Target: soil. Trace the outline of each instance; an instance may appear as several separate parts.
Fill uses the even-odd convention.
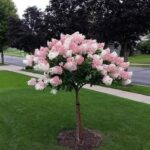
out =
[[[82,132],[83,138],[80,143],[81,144],[77,144],[76,137],[76,130],[64,131],[60,133],[58,137],[58,142],[60,146],[61,144],[61,146],[69,148],[71,150],[93,150],[95,148],[99,147],[101,143],[102,139],[101,135],[98,133],[94,131],[88,129],[84,129]]]

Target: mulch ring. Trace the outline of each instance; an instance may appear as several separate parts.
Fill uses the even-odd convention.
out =
[[[65,131],[61,132],[58,136],[58,142],[60,146],[61,144],[61,146],[69,148],[71,150],[91,150],[95,148],[99,147],[102,141],[102,136],[98,133],[94,131],[88,129],[84,129],[82,132],[83,136],[83,139],[81,143],[79,144],[75,144],[77,143],[76,140],[76,130]]]

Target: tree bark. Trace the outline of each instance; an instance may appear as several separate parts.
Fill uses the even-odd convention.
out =
[[[81,120],[80,107],[79,92],[79,90],[75,90],[76,96],[76,136],[77,144],[80,144],[82,140],[83,136],[82,138],[82,127]]]
[[[4,63],[4,53],[2,49],[1,54],[1,61],[3,65]]]
[[[123,57],[124,57],[124,61],[127,62],[128,60],[129,53],[127,45],[127,43],[123,43],[122,46],[120,55]]]

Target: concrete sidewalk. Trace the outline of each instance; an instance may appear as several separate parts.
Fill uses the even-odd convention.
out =
[[[0,71],[3,70],[10,71],[25,75],[37,78],[41,78],[43,75],[38,74],[24,71],[21,69],[24,69],[24,67],[17,66],[13,65],[3,65],[5,66],[0,66]]]
[[[108,88],[110,87],[95,86],[90,87],[89,85],[85,85],[84,88],[87,89],[93,90],[95,91],[104,93],[120,97],[135,101],[145,103],[150,104],[150,96],[148,96],[140,94],[129,92],[116,89]]]
[[[120,97],[135,101],[144,103],[149,104],[150,104],[150,96],[147,96],[140,94],[129,92],[124,91],[110,88],[106,87],[98,86],[94,86],[90,87],[89,85],[86,85],[82,88],[89,89],[95,91],[104,93]],[[7,65],[5,66],[0,66],[0,70],[5,70],[14,72],[29,76],[37,78],[40,78],[44,76],[39,74],[27,72],[26,71],[22,71],[23,68],[18,66],[11,65]]]

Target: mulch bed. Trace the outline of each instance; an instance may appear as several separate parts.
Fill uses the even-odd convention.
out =
[[[76,137],[76,132],[75,130],[65,131],[61,132],[58,137],[58,141],[59,145],[64,146],[62,147],[67,147],[71,150],[91,150],[100,146],[102,139],[101,135],[98,133],[94,131],[88,129],[84,129],[82,132],[83,136],[83,139],[80,144],[77,144]]]

